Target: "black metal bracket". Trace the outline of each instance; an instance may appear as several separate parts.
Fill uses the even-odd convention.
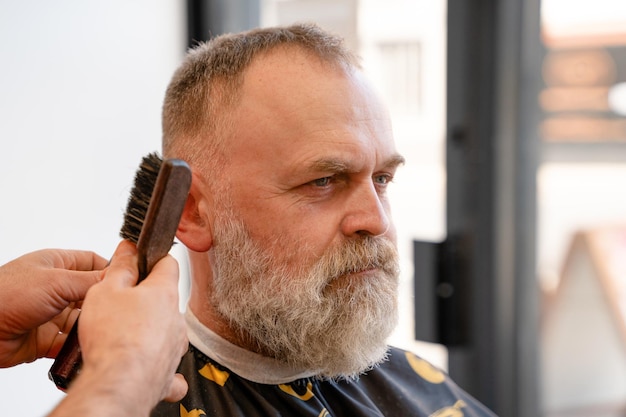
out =
[[[464,248],[464,240],[459,236],[450,236],[442,242],[435,242],[413,241],[414,270],[414,295],[415,339],[442,344],[449,347],[465,345],[470,342],[470,321],[469,303],[471,296],[466,252]]]

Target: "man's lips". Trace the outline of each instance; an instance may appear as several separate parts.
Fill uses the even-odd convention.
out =
[[[382,271],[382,269],[375,266],[371,266],[366,268],[346,271],[340,275],[334,278],[332,281],[340,280],[348,278],[348,279],[352,279],[372,274],[376,274]]]

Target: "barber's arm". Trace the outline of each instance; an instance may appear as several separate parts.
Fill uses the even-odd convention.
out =
[[[175,374],[176,367],[187,347],[187,342],[182,315],[178,312],[178,267],[176,261],[169,256],[157,263],[152,272],[143,282],[135,286],[138,275],[135,245],[122,241],[105,271],[107,260],[89,251],[43,250],[27,254],[0,267],[0,367],[9,367],[43,357],[55,357],[62,345],[78,314],[77,307],[81,305],[83,309],[79,323],[79,336],[83,354],[83,364],[81,372],[68,391],[67,395],[49,416],[102,415],[131,416],[146,415],[160,399],[175,401],[183,397],[187,390],[187,385],[181,375]]]
[[[178,364],[187,349],[187,340],[183,318],[178,309],[178,264],[172,257],[168,256],[157,263],[148,277],[139,284],[135,285],[138,278],[136,248],[124,240],[118,247],[101,283],[92,287],[83,303],[78,332],[83,358],[81,373],[68,390],[68,394],[49,417],[86,415],[95,416],[147,416],[152,408],[162,399],[173,401],[179,400],[186,394],[187,384],[183,377],[175,372]]]

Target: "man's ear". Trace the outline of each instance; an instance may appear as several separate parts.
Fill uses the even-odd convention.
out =
[[[193,172],[190,190],[178,227],[176,236],[186,247],[196,252],[206,252],[212,247],[212,232],[210,211],[208,205],[211,204],[204,191],[206,190],[200,177]]]

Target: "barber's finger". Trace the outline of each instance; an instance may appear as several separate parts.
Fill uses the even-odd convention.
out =
[[[72,250],[60,250],[54,252],[55,257],[53,261],[54,263],[54,267],[74,271],[84,271],[101,270],[105,268],[108,261],[104,258],[95,253],[90,251]]]
[[[177,261],[171,255],[167,255],[156,263],[149,275],[140,285],[151,286],[165,286],[178,288],[179,272],[179,266]]]
[[[71,329],[78,318],[79,314],[79,310],[68,307],[59,315],[50,321],[40,326],[37,330],[37,357],[47,357],[52,358],[56,357],[59,351],[63,345]]]
[[[163,399],[169,402],[176,402],[181,400],[186,394],[188,390],[188,386],[187,382],[182,374],[176,373],[168,389],[168,391]]]
[[[54,269],[49,272],[47,284],[53,287],[55,292],[63,299],[69,301],[78,301],[83,299],[86,293],[91,286],[99,282],[102,278],[102,270],[106,265],[106,260],[93,252],[85,251],[51,250],[39,252]]]
[[[112,257],[104,276],[104,281],[110,285],[118,285],[124,287],[134,286],[137,282],[138,278],[137,255],[137,250],[134,244],[123,239],[118,245]]]

